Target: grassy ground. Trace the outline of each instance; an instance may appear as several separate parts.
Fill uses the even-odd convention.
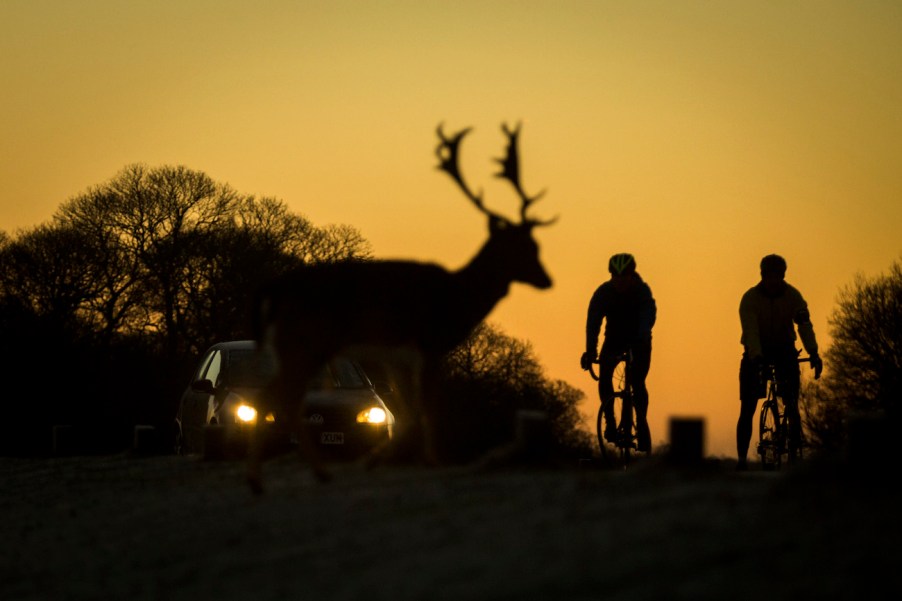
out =
[[[900,591],[900,495],[881,471],[856,469],[842,461],[814,460],[780,473],[734,472],[732,462],[712,459],[692,467],[675,467],[654,456],[621,472],[565,464],[551,468],[510,467],[480,472],[465,468],[380,468],[368,471],[355,464],[335,465],[335,481],[322,486],[291,456],[272,460],[265,465],[267,492],[254,497],[243,483],[243,464],[170,456],[135,457],[125,454],[113,456],[1,460],[0,600],[51,599],[255,599],[663,599],[859,599],[879,590]]]

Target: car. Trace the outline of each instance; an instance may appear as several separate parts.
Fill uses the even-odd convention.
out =
[[[215,343],[204,353],[190,382],[181,396],[175,422],[175,452],[179,454],[241,455],[246,453],[249,432],[260,418],[264,420],[266,448],[281,448],[296,444],[290,429],[279,423],[277,414],[258,415],[255,402],[267,382],[267,369],[256,352],[256,342],[252,340],[236,340]],[[299,390],[298,403],[303,399],[308,430],[325,455],[336,457],[355,457],[392,438],[395,424],[394,416],[359,363],[347,357],[337,356],[327,364],[302,397]],[[384,389],[382,394],[390,394],[390,389]]]

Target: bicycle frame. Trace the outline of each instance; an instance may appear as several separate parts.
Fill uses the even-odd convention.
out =
[[[604,414],[607,409],[607,404],[614,403],[619,399],[621,403],[619,413],[615,403],[614,410],[615,420],[617,424],[617,434],[613,444],[624,467],[629,463],[631,456],[637,447],[637,432],[636,428],[637,418],[632,400],[633,392],[628,375],[631,371],[632,354],[629,350],[620,355],[618,363],[614,371],[612,379],[615,394],[604,404],[600,404],[597,416],[596,427],[596,432],[602,459],[606,463],[610,462],[607,446],[603,436],[604,424]],[[594,366],[600,362],[596,360],[590,364],[589,372],[593,379],[598,381],[599,377]]]
[[[776,366],[770,362],[765,368],[766,395],[759,414],[759,441],[757,449],[764,470],[771,471],[781,469],[784,454],[790,463],[802,458],[803,441],[799,439],[797,448],[790,450],[789,439],[789,416],[780,393],[776,370]],[[811,358],[799,358],[798,363],[809,362]]]

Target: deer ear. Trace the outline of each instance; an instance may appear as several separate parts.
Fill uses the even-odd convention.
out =
[[[489,229],[491,234],[498,232],[504,231],[510,227],[511,223],[506,219],[502,217],[493,214],[489,214]]]

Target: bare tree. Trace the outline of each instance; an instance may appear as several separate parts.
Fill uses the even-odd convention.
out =
[[[236,225],[241,231],[253,233],[258,243],[303,264],[352,260],[364,260],[372,257],[372,250],[369,243],[356,228],[348,225],[329,225],[322,227],[315,226],[304,216],[289,212],[285,204],[271,197],[264,197],[259,199],[246,198],[239,202],[236,212]]]
[[[80,327],[79,319],[85,317],[86,308],[96,293],[94,275],[91,264],[94,251],[92,241],[77,230],[68,227],[44,225],[22,233],[15,241],[7,242],[2,248],[2,268],[0,272],[0,288],[4,294],[16,298],[36,315],[56,324],[74,329]]]
[[[125,167],[111,181],[93,188],[62,205],[53,218],[60,227],[78,232],[93,243],[93,254],[88,260],[95,286],[87,303],[94,312],[92,321],[108,332],[158,334],[169,354],[192,353],[217,338],[249,334],[245,315],[253,290],[266,278],[303,263],[369,257],[369,246],[356,230],[347,226],[316,227],[305,218],[289,212],[284,204],[275,199],[242,195],[202,173],[182,166],[150,168],[139,163]]]
[[[144,329],[156,328],[163,333],[169,350],[174,352],[178,349],[179,283],[177,276],[182,273],[186,259],[181,241],[186,235],[210,230],[230,221],[239,196],[227,186],[215,184],[207,175],[180,166],[151,169],[140,163],[125,168],[109,182],[71,200],[57,211],[55,219],[59,222],[115,240],[124,247],[139,272],[136,278],[136,290],[144,300]]]
[[[843,430],[841,422],[854,412],[882,412],[897,421],[902,379],[902,262],[892,263],[888,274],[869,279],[861,275],[856,276],[853,283],[840,291],[836,307],[829,320],[833,341],[831,346],[825,353],[825,378],[807,387],[804,403],[808,413],[807,427],[817,442],[824,446],[836,446],[835,438],[840,436]]]
[[[509,337],[498,327],[482,321],[463,342],[452,350],[445,358],[448,376],[475,379],[490,379],[498,382],[509,388],[522,389],[535,386],[542,378],[541,369],[535,359],[531,344]]]
[[[44,402],[28,404],[36,413],[23,416],[24,422],[48,424],[90,415],[96,424],[103,420],[127,421],[136,415],[153,416],[154,422],[166,426],[174,414],[164,399],[174,400],[187,375],[182,373],[189,358],[214,341],[252,335],[247,313],[254,291],[262,280],[303,263],[370,258],[369,246],[359,233],[349,226],[314,227],[306,218],[289,212],[279,200],[242,195],[196,171],[181,167],[151,168],[138,164],[126,167],[110,181],[90,189],[62,204],[49,223],[11,236],[0,230],[0,357],[6,368],[32,383],[45,377],[36,358],[49,349],[71,358],[53,374],[61,381],[77,380],[86,396],[77,400],[69,390],[64,404],[47,388]],[[123,402],[122,390],[130,390],[127,403]],[[138,390],[132,389],[135,381],[146,382]],[[23,398],[13,390],[10,399]]]
[[[548,417],[554,439],[559,448],[566,448],[590,457],[594,439],[584,424],[578,409],[585,393],[562,381],[551,381],[547,379],[530,343],[508,336],[496,325],[482,321],[465,340],[445,356],[441,387],[442,401],[439,405],[441,428],[440,441],[444,455],[458,461],[473,460],[496,446],[507,443],[513,435],[516,412],[523,409],[544,411]]]

